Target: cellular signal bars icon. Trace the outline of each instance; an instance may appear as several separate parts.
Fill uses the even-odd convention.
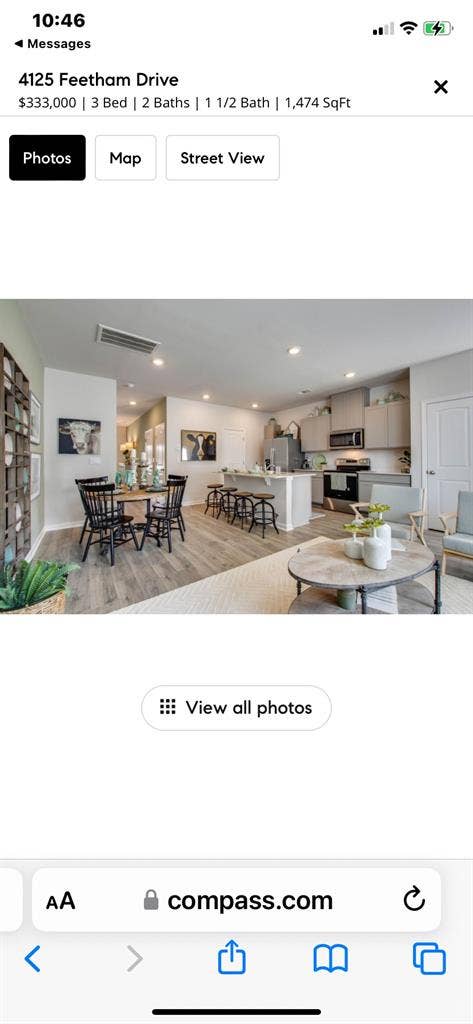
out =
[[[386,24],[373,29],[373,36],[382,36],[393,35],[395,30],[394,22],[390,22],[392,23]]]

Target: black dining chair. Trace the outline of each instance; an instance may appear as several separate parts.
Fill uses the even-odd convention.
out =
[[[80,489],[89,525],[89,534],[82,561],[86,561],[91,544],[101,544],[101,555],[108,546],[110,553],[111,566],[115,565],[115,548],[133,539],[136,549],[140,550],[136,535],[133,516],[121,514],[116,507],[114,501],[115,484],[93,484],[80,484]],[[93,539],[94,534],[98,535],[96,540]]]
[[[187,476],[169,474],[167,478],[167,484],[178,482],[182,482],[186,483],[188,478]],[[186,531],[186,527],[183,515],[181,509],[180,516],[180,521],[184,532]],[[163,503],[158,501],[157,503],[153,505],[153,509],[158,509],[164,507]]]
[[[171,533],[173,529],[179,529],[181,540],[185,540],[181,508],[187,477],[174,480],[168,479],[167,485],[167,492],[164,503],[158,506],[146,516],[146,521],[141,544],[141,550],[147,538],[152,537],[156,539],[157,547],[161,547],[161,538],[166,535],[170,554],[172,550]]]
[[[76,478],[75,482],[78,487],[80,496],[84,511],[85,518],[79,542],[80,546],[81,545],[88,526],[88,518],[84,500],[81,490],[81,485],[86,484],[102,484],[108,482],[108,475],[89,478]]]

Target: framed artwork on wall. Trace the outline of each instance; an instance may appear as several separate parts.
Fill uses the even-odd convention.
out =
[[[216,433],[212,431],[199,431],[181,430],[181,462],[193,462],[216,461]]]
[[[41,492],[41,455],[36,453],[31,453],[31,484],[30,499],[33,500],[39,497]]]
[[[30,440],[32,444],[40,445],[41,441],[41,405],[39,401],[36,397],[33,392],[30,392]]]
[[[99,455],[101,451],[101,422],[97,421],[68,418],[58,418],[58,454]]]

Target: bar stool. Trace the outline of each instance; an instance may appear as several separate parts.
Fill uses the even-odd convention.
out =
[[[218,512],[217,519],[218,519],[223,511],[228,523],[234,510],[234,495],[238,488],[236,487],[221,487],[220,490],[221,497],[220,502],[220,507]]]
[[[267,525],[272,525],[278,535],[279,533],[276,523],[277,514],[272,503],[271,503],[274,498],[274,494],[270,494],[252,493],[252,499],[254,500],[252,520],[249,531],[250,533],[254,525],[262,525],[262,534],[263,540],[265,535],[265,529]]]
[[[241,529],[243,529],[244,524],[248,519],[253,520],[253,504],[251,492],[237,491],[234,495],[234,511],[232,521],[232,526],[237,518],[241,520]]]
[[[207,484],[208,492],[204,514],[207,514],[208,510],[212,509],[212,516],[215,517],[215,513],[220,510],[222,494],[221,493],[221,484],[212,483],[214,484]]]

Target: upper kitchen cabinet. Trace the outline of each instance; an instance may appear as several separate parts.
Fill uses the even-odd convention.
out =
[[[389,403],[383,406],[373,406],[365,408],[365,449],[380,448],[401,448],[410,445],[410,402],[406,400]]]
[[[338,431],[359,429],[363,427],[365,422],[365,410],[368,400],[368,388],[360,388],[354,390],[341,393],[331,396],[330,402],[331,406],[331,431]]]
[[[304,418],[301,422],[301,447],[302,451],[329,451],[329,437],[331,417],[327,415]]]

